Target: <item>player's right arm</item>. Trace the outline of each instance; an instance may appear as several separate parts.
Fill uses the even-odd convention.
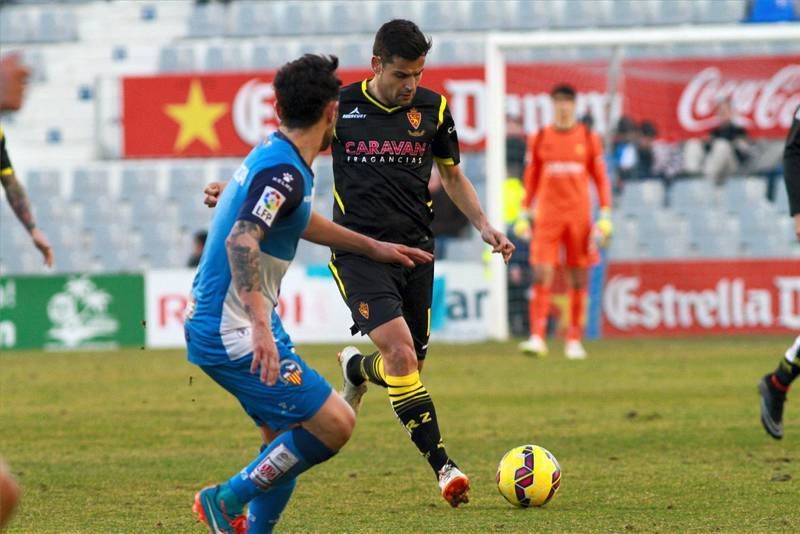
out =
[[[251,372],[255,373],[260,369],[260,380],[268,385],[273,385],[277,378],[279,364],[277,350],[272,334],[267,302],[262,288],[260,243],[266,239],[275,222],[288,215],[303,202],[303,175],[290,165],[281,165],[262,170],[252,178],[247,195],[235,223],[226,240],[226,249],[234,286],[251,323],[253,352]],[[293,175],[291,180],[284,179],[287,173]]]
[[[798,240],[800,240],[800,107],[797,108],[795,115],[794,120],[789,133],[784,153],[784,177],[789,201],[790,213],[794,220],[795,232]]]
[[[36,227],[29,200],[24,188],[17,179],[6,149],[4,132],[0,128],[0,183],[3,187],[9,204],[18,219],[29,233],[35,246],[42,253],[46,266],[51,267],[54,259],[52,249],[49,242],[43,232]]]
[[[523,209],[528,213],[532,220],[535,219],[535,207],[533,204],[536,195],[540,180],[542,166],[536,151],[539,136],[543,134],[541,130],[528,138],[528,145],[526,153],[526,164],[523,176],[523,183],[525,190],[525,194],[523,200]]]

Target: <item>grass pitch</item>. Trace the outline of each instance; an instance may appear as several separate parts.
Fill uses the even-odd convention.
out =
[[[518,354],[513,344],[433,345],[423,379],[435,402],[448,451],[473,480],[472,503],[451,510],[438,494],[432,473],[392,414],[384,391],[374,388],[367,394],[353,439],[336,458],[304,475],[278,529],[284,532],[506,532],[686,531],[755,532],[795,531],[800,523],[800,408],[788,403],[786,439],[778,443],[767,437],[759,423],[755,384],[761,375],[775,367],[789,338],[732,338],[704,340],[606,341],[588,344],[590,360],[575,363],[555,354],[539,361]],[[258,453],[258,434],[236,401],[175,351],[130,350],[108,353],[3,353],[0,357],[0,449],[23,485],[23,502],[9,532],[204,532],[189,510],[195,490],[228,477]],[[497,462],[510,447],[530,442],[544,446],[556,455],[563,469],[563,484],[557,497],[543,509],[513,509],[501,497],[493,484]],[[340,381],[333,347],[301,346],[301,353],[337,387]]]

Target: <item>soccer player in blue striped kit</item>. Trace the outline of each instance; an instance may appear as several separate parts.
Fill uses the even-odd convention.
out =
[[[337,116],[340,82],[335,73],[339,61],[334,57],[307,55],[280,68],[273,81],[281,127],[248,155],[220,197],[192,289],[192,300],[185,325],[188,358],[235,397],[262,432],[264,445],[259,456],[224,483],[206,488],[196,494],[194,510],[213,533],[271,532],[292,493],[297,475],[333,456],[348,441],[355,423],[354,411],[326,381],[296,354],[274,311],[282,278],[294,257],[299,238],[328,246],[350,250],[379,261],[411,267],[432,261],[432,254],[410,247],[378,241],[341,227],[312,211],[313,175],[310,166],[317,154],[330,145]]]

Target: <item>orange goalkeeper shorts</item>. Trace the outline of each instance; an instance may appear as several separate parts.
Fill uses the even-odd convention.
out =
[[[562,244],[563,246],[563,263],[568,267],[587,268],[590,264],[590,252],[591,224],[588,217],[584,220],[553,220],[537,221],[533,230],[533,236],[530,255],[530,260],[533,265],[550,265],[555,266],[562,263]]]

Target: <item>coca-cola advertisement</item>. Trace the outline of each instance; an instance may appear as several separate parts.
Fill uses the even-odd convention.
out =
[[[605,62],[543,63],[513,64],[508,66],[506,106],[509,115],[522,119],[525,130],[532,132],[552,121],[553,112],[549,92],[554,85],[566,81],[578,88],[577,111],[580,115],[590,114],[594,120],[594,129],[603,134],[623,112],[637,121],[648,120],[655,122],[662,138],[675,141],[702,136],[717,124],[715,109],[722,99],[730,100],[736,121],[746,128],[751,137],[781,138],[786,134],[794,112],[800,103],[800,56],[750,56],[704,59],[629,60],[623,62],[617,92],[611,97],[607,91],[609,64]],[[277,127],[278,121],[274,108],[273,71],[230,74],[210,74],[131,77],[123,79],[123,153],[125,157],[241,156]],[[480,151],[485,147],[487,105],[483,66],[426,67],[422,84],[446,96],[457,127],[463,151]],[[343,69],[339,73],[345,83],[358,81],[370,75],[366,69]]]
[[[612,262],[609,266],[602,299],[603,337],[626,337],[688,335],[728,335],[732,334],[795,333],[800,329],[800,263],[796,260],[762,260],[711,261]]]

